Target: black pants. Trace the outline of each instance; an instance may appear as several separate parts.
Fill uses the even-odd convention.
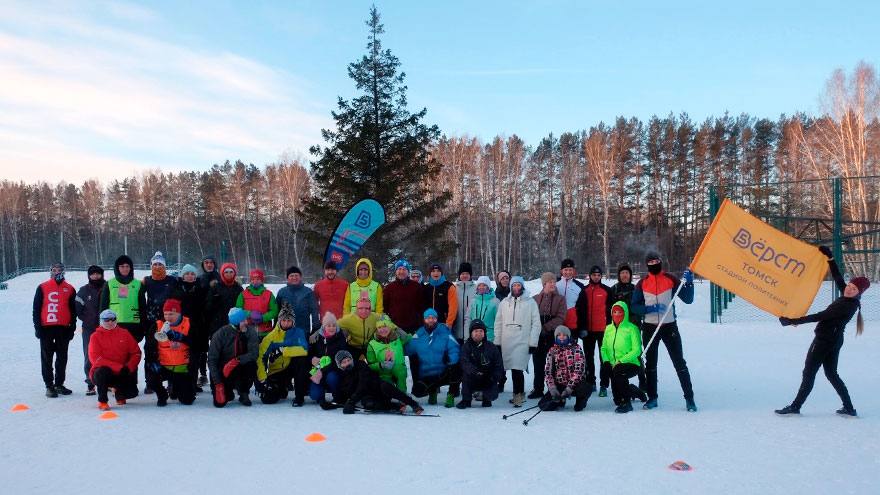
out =
[[[641,367],[630,363],[620,363],[612,368],[610,363],[606,362],[603,366],[610,368],[612,393],[615,404],[620,405],[631,402],[633,396],[638,394],[638,387],[629,383],[629,379],[639,375]]]
[[[659,344],[661,340],[666,348],[678,376],[685,399],[693,399],[693,390],[690,375],[683,354],[681,338],[676,322],[672,322],[661,325],[653,342],[646,352],[646,392],[650,400],[658,398],[657,385],[657,370]],[[658,325],[645,323],[642,328],[642,340],[646,345],[653,334]]]
[[[391,401],[397,401],[414,409],[419,406],[418,402],[404,392],[400,390],[397,386],[383,380],[381,380],[379,386],[379,390],[366,396],[360,398],[358,402],[362,404],[365,409],[374,410],[386,410],[394,406]]]
[[[481,376],[472,375],[472,376],[464,375],[462,381],[462,385],[461,390],[463,399],[468,401],[472,400],[473,392],[480,391],[482,394],[482,400],[490,402],[496,400],[499,394],[499,387],[497,382],[487,375]]]
[[[847,388],[837,372],[839,356],[844,340],[842,331],[835,341],[823,340],[817,337],[813,340],[806,357],[801,384],[796,397],[791,404],[798,408],[802,406],[813,388],[816,375],[820,367],[824,368],[825,375],[834,388],[841,399],[845,407],[849,408],[853,407]]]
[[[221,379],[225,390],[225,397],[226,401],[223,403],[213,402],[215,407],[223,407],[234,398],[233,390],[237,391],[240,396],[247,396],[254,381],[256,372],[256,362],[249,362],[251,363],[241,364],[234,369],[228,377],[223,377],[222,374],[218,377],[212,377],[211,391],[213,399],[215,385],[214,380]]]
[[[514,369],[510,370],[511,374],[513,386],[513,393],[525,393],[525,385],[524,370],[518,370]]]
[[[437,393],[442,385],[449,385],[449,393],[454,396],[458,396],[461,379],[461,369],[459,365],[449,365],[441,375],[432,377],[430,376],[420,376],[418,381],[413,381],[412,394],[416,397],[423,397],[431,393]]]
[[[179,402],[185,405],[189,405],[193,403],[195,399],[195,393],[189,371],[183,372],[174,372],[164,367],[157,373],[152,373],[147,377],[148,385],[155,391],[158,400],[167,400],[169,396],[168,392],[163,385],[163,381],[168,381]]]
[[[66,378],[66,369],[68,358],[68,349],[70,340],[67,329],[62,327],[44,327],[41,333],[40,342],[42,378],[47,388],[54,385],[63,385]],[[54,358],[54,375],[53,372],[53,356]]]
[[[545,377],[544,370],[549,349],[543,349],[541,345],[532,353],[532,360],[534,368],[533,373],[533,390],[540,392],[544,391],[545,382],[544,384]]]
[[[587,401],[592,393],[592,385],[585,380],[582,380],[573,390],[573,395],[576,399],[576,403],[582,401],[585,407]],[[539,401],[539,408],[546,411],[552,411],[558,409],[558,407],[564,404],[564,401],[555,401],[548,391]],[[554,384],[559,392],[562,393],[569,384],[556,382]]]
[[[93,378],[97,391],[97,397],[99,402],[108,402],[108,389],[112,386],[115,390],[115,396],[116,400],[125,400],[133,398],[138,395],[137,382],[137,373],[114,373],[109,367],[98,367],[93,374]]]
[[[297,398],[303,398],[308,396],[310,386],[309,373],[311,366],[308,357],[304,356],[292,358],[287,368],[279,372],[273,374],[267,377],[263,392],[261,394],[261,401],[266,404],[273,404],[288,397],[288,387],[292,379],[294,383],[294,393]]]
[[[604,331],[600,332],[588,331],[586,336],[583,339],[583,346],[585,354],[587,367],[587,380],[592,382],[595,386],[596,373],[595,360],[596,349],[601,350],[604,335]],[[610,375],[601,366],[601,356],[600,359],[600,387],[608,388],[610,381]]]

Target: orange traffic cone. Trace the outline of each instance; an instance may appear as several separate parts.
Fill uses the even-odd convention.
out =
[[[107,411],[102,414],[99,417],[100,420],[110,420],[118,418],[117,414],[111,411]]]
[[[323,434],[319,433],[315,432],[317,433],[312,433],[305,437],[305,441],[313,443],[320,442],[322,442],[326,440],[326,438]]]
[[[19,404],[15,404],[11,409],[11,412],[19,412],[26,411],[30,409],[27,405],[22,403],[17,403]]]

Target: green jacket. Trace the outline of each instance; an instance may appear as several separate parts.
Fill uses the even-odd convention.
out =
[[[411,339],[411,335],[407,335],[402,339],[395,330],[391,330],[389,342],[381,342],[375,334],[368,344],[366,356],[367,363],[372,370],[377,372],[382,379],[396,385],[403,392],[407,392],[407,372],[406,363],[404,357],[404,346]],[[386,350],[392,350],[393,356],[393,367],[389,369],[382,368],[382,364],[385,360]]]
[[[613,322],[605,328],[601,350],[601,357],[603,362],[610,362],[612,366],[622,363],[627,363],[641,366],[640,357],[642,350],[640,329],[629,320],[629,309],[625,302],[619,300],[611,307],[620,306],[624,312],[624,318],[620,325],[616,326]]]
[[[477,294],[471,303],[470,308],[470,322],[476,319],[480,319],[486,324],[486,339],[491,342],[494,341],[494,324],[497,311],[498,301],[494,292],[491,289],[488,293],[481,295]],[[467,329],[466,336],[469,336],[469,329]]]

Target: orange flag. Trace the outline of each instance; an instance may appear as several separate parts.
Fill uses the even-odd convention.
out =
[[[814,246],[794,238],[772,227],[725,199],[699,248],[691,265],[692,270],[756,306],[777,316],[800,317],[808,311],[828,270],[827,258]]]

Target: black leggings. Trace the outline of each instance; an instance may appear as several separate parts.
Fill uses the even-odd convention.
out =
[[[525,386],[524,371],[515,369],[511,371],[513,386],[513,393],[524,393]]]
[[[837,370],[840,351],[844,342],[843,331],[835,341],[822,340],[816,336],[807,354],[803,371],[801,384],[796,397],[791,404],[799,409],[808,397],[814,385],[816,375],[820,367],[823,367],[826,377],[832,385],[842,400],[844,407],[853,408],[850,396],[844,383],[838,374]]]
[[[604,335],[604,331],[597,332],[593,331],[589,331],[583,339],[583,346],[585,354],[587,369],[587,380],[592,381],[592,385],[595,386],[596,373],[595,360],[596,349],[601,351]],[[601,367],[601,353],[599,358],[600,364],[600,386],[607,389],[611,378],[610,374],[606,368]]]
[[[657,372],[659,343],[662,341],[666,348],[678,376],[685,399],[693,399],[693,390],[690,375],[684,358],[681,339],[676,322],[672,322],[661,325],[653,342],[647,349],[645,369],[646,381],[646,391],[649,399],[657,399]],[[652,337],[657,326],[653,324],[644,324],[642,330],[642,342],[646,345]]]

